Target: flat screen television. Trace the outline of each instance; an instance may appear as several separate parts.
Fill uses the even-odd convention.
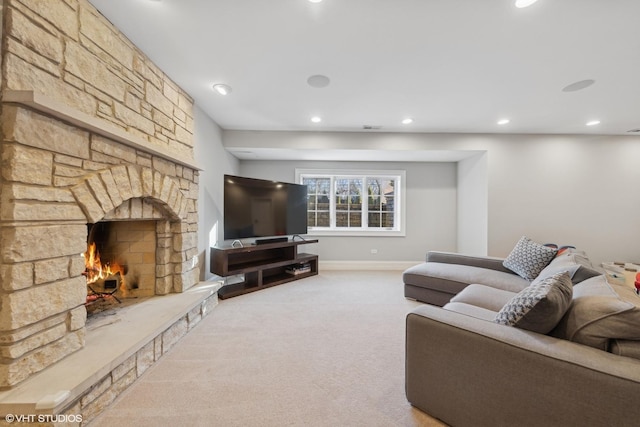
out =
[[[224,240],[280,236],[307,234],[307,189],[305,185],[228,175],[224,175]]]

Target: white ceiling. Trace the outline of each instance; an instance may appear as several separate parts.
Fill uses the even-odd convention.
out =
[[[196,101],[197,105],[225,130],[289,130],[362,131],[363,125],[382,126],[377,132],[428,132],[631,135],[627,131],[640,128],[640,0],[541,0],[527,9],[514,8],[513,0],[325,0],[319,3],[295,0],[89,0],[96,7]],[[318,74],[328,75],[332,83],[324,89],[308,86],[307,77]],[[564,86],[586,79],[595,79],[595,84],[578,92],[563,92]],[[234,91],[224,98],[211,90],[213,83],[227,83]],[[324,118],[320,125],[309,122],[314,114]],[[586,121],[600,119],[601,125],[586,127]],[[510,123],[501,127],[495,123],[502,118],[510,118]],[[400,124],[405,116],[415,119],[411,125]]]

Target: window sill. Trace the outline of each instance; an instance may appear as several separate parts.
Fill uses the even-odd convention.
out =
[[[373,231],[351,230],[313,230],[309,229],[307,235],[312,237],[319,236],[317,237],[328,236],[346,236],[353,237],[357,236],[366,237],[403,237],[407,234],[403,231],[387,231],[377,230]]]

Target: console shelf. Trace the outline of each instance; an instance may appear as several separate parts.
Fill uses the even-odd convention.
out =
[[[254,245],[243,247],[212,247],[210,255],[210,268],[212,273],[225,277],[244,274],[244,281],[223,286],[218,292],[219,299],[224,299],[240,295],[289,282],[318,274],[318,255],[303,253],[298,253],[298,246],[318,242],[317,240],[291,241]],[[310,271],[297,274],[288,273],[287,269],[300,264],[306,264],[310,265]]]

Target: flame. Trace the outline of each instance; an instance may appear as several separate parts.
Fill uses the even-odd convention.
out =
[[[88,245],[87,251],[81,255],[85,258],[85,267],[86,267],[84,275],[86,276],[87,286],[101,280],[106,279],[117,274],[120,274],[120,290],[123,294],[126,293],[125,276],[125,268],[115,261],[102,263],[100,259],[100,255],[94,242]]]

